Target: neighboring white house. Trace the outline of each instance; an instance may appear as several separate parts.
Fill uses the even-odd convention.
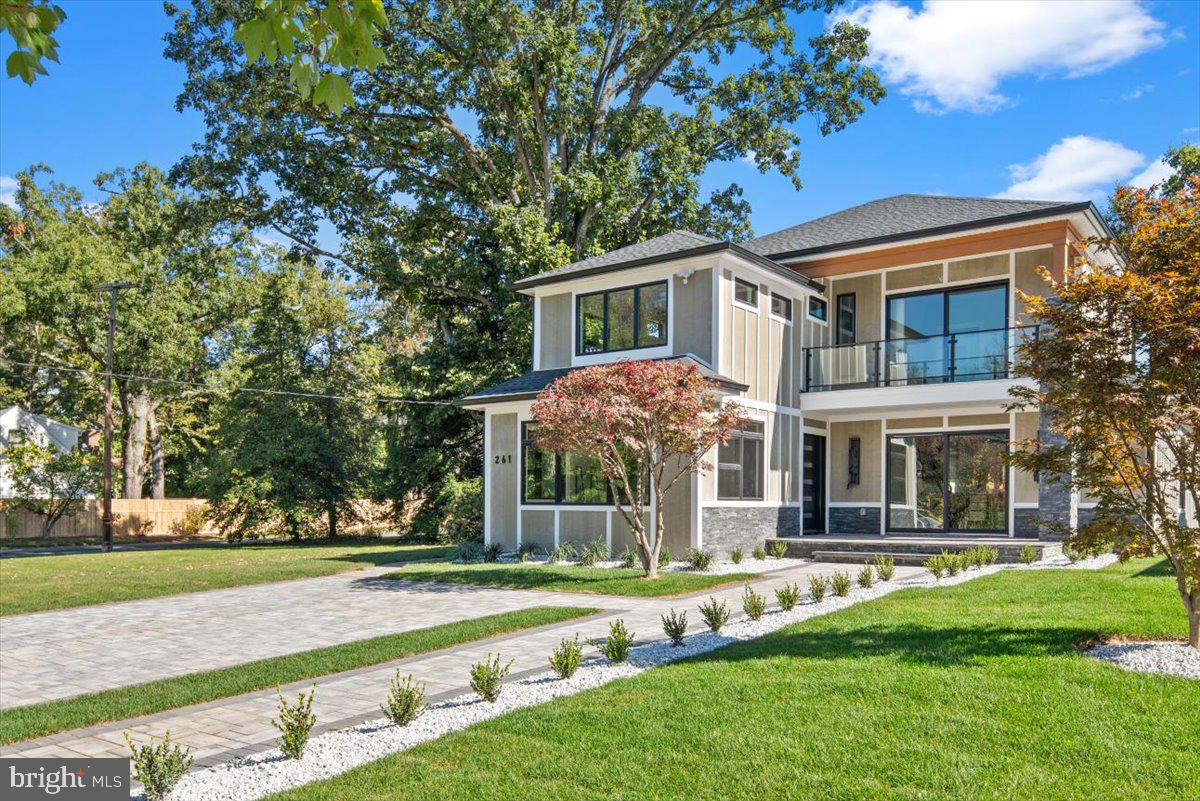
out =
[[[8,464],[3,452],[11,445],[21,441],[32,441],[44,446],[54,447],[63,452],[67,452],[78,447],[86,429],[62,423],[27,411],[17,406],[11,406],[0,410],[0,499],[15,497],[8,473]]]

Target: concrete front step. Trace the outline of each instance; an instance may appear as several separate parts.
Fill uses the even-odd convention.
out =
[[[1019,562],[1022,549],[1029,545],[1035,550],[1038,559],[1061,555],[1061,543],[1002,538],[972,539],[954,538],[839,537],[832,535],[813,535],[796,538],[779,538],[768,540],[768,544],[778,541],[786,544],[786,557],[847,563],[861,563],[872,560],[877,553],[895,558],[897,564],[921,565],[930,556],[939,554],[943,551],[954,552],[966,551],[979,545],[985,545],[998,549],[998,561],[1009,563]]]

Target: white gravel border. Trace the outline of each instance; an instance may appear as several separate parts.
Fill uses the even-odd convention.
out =
[[[811,564],[813,560],[796,558],[777,558],[768,556],[765,560],[758,560],[748,552],[741,562],[736,564],[728,560],[720,561],[714,560],[708,569],[701,571],[693,569],[686,561],[673,561],[659,568],[659,572],[697,573],[703,575],[722,575],[738,573],[766,573]],[[521,564],[529,566],[544,566],[550,564],[547,557],[539,556],[521,562],[510,555],[500,561],[505,564]],[[621,562],[616,560],[597,561],[592,567],[608,569],[622,568]],[[556,566],[571,567],[579,565],[577,561],[563,560],[555,563]],[[422,562],[409,562],[404,565],[413,565],[413,569],[421,569]],[[464,562],[454,561],[453,564],[480,564],[480,562]],[[640,563],[634,566],[640,568]]]
[[[495,717],[607,684],[613,680],[634,676],[645,670],[738,642],[757,638],[789,625],[911,587],[950,586],[1003,570],[1051,568],[1098,569],[1115,562],[1115,556],[1102,556],[1072,564],[1064,557],[1027,565],[996,565],[967,571],[937,581],[930,573],[911,579],[877,583],[869,590],[855,586],[847,597],[827,596],[822,602],[802,601],[790,613],[775,609],[756,622],[743,617],[725,626],[719,634],[705,632],[688,635],[683,646],[673,648],[668,641],[658,641],[633,649],[628,662],[614,666],[599,658],[588,659],[572,679],[560,680],[551,671],[506,684],[497,702],[490,705],[471,693],[432,705],[411,725],[399,729],[382,719],[315,737],[309,743],[302,761],[287,760],[277,749],[214,767],[187,773],[170,796],[175,801],[247,801],[338,775],[364,764]],[[699,621],[698,598],[686,603],[690,619]],[[804,561],[771,559],[766,564]],[[131,797],[142,798],[136,791]]]
[[[1193,648],[1183,642],[1171,641],[1146,641],[1142,642],[1110,643],[1096,645],[1084,651],[1089,656],[1106,661],[1132,672],[1173,675],[1193,679],[1200,679],[1200,649]]]

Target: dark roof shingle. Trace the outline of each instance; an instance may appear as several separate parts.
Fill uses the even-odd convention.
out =
[[[675,230],[654,238],[561,266],[515,282],[513,286],[517,288],[534,285],[577,274],[585,274],[591,271],[675,254],[706,246],[720,244],[720,240],[684,230]]]
[[[1009,218],[1034,217],[1085,209],[1091,204],[1058,201],[1010,200],[911,194],[904,194],[869,202],[753,239],[743,245],[747,250],[768,257],[773,257],[823,251],[915,237],[949,229],[1000,223]]]

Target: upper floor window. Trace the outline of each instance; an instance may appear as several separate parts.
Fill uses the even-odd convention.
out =
[[[837,295],[836,312],[836,344],[841,345],[854,343],[856,339],[856,297],[855,293]]]
[[[776,316],[789,321],[792,319],[792,300],[775,293],[771,293],[771,313]]]
[[[758,289],[755,284],[739,279],[735,279],[734,299],[738,302],[751,306],[757,307],[758,301]]]
[[[824,299],[813,297],[809,297],[808,315],[812,318],[823,322],[827,321],[828,316],[827,303]]]
[[[581,355],[666,345],[667,339],[667,283],[663,281],[637,286],[603,291],[577,296],[577,355]]]

